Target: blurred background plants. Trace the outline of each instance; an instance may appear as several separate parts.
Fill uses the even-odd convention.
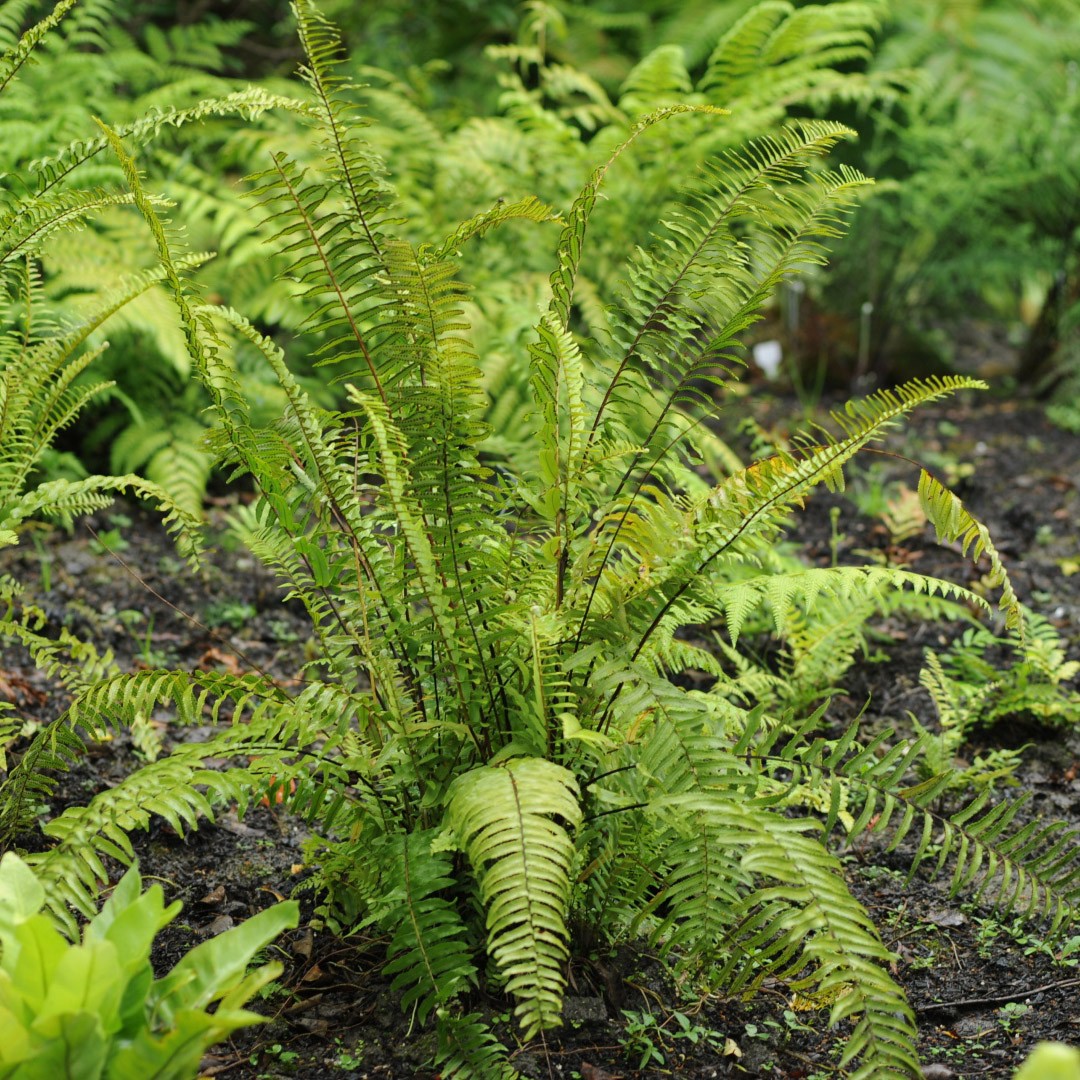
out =
[[[619,275],[618,237],[640,234],[657,207],[672,206],[699,158],[797,116],[830,115],[858,129],[861,141],[841,153],[878,182],[828,268],[807,275],[806,294],[780,289],[770,319],[752,335],[780,338],[798,384],[812,389],[824,375],[841,384],[861,374],[889,381],[957,364],[1015,376],[1054,396],[1049,407],[1055,421],[1077,427],[1080,185],[1080,0],[911,1],[652,3],[478,3],[353,5],[331,1],[325,13],[342,23],[352,98],[373,121],[366,136],[384,160],[403,212],[430,236],[494,205],[536,194],[556,220],[592,167],[646,111],[679,100],[728,108],[728,122],[706,130],[689,120],[672,122],[629,164],[612,165],[593,263],[575,298],[576,326],[603,334]],[[252,81],[295,102],[260,120],[218,115],[195,125],[161,126],[141,161],[157,191],[179,203],[188,250],[217,252],[198,275],[206,296],[225,298],[280,344],[307,390],[329,405],[335,395],[312,369],[311,343],[292,345],[311,308],[289,287],[241,179],[266,167],[271,141],[311,163],[296,114],[309,93],[291,74],[300,53],[289,40],[287,4],[232,3],[209,12],[200,4],[83,0],[0,97],[0,170],[27,185],[67,143],[95,138],[94,116],[118,127],[167,103],[172,109],[241,91]],[[110,383],[75,428],[45,462],[52,470],[107,469],[170,479],[177,497],[196,510],[213,469],[203,447],[205,397],[189,378],[188,360],[162,290],[156,285],[115,315],[94,339],[113,343],[85,379]],[[513,358],[546,295],[545,264],[557,233],[521,224],[485,240],[467,274],[476,294],[471,304],[496,426],[518,431],[528,395]],[[60,318],[77,318],[126,272],[154,266],[154,255],[128,210],[113,207],[77,234],[45,245],[39,258],[46,292]],[[251,345],[237,338],[234,359],[249,396],[270,417],[284,405]],[[113,189],[117,167],[97,155],[79,170],[79,184]],[[0,18],[0,42],[12,43],[33,5],[8,1]]]
[[[858,212],[848,237],[839,245],[823,290],[825,304],[850,316],[853,300],[873,304],[868,367],[882,374],[905,372],[912,363],[988,362],[987,375],[1013,370],[1020,379],[1044,388],[1066,377],[1075,379],[1077,357],[1068,326],[1075,327],[1080,296],[1080,66],[1080,5],[1073,0],[974,0],[960,4],[934,0],[907,0],[892,4],[869,70],[914,73],[903,96],[873,105],[858,125],[863,134],[858,163],[879,181],[875,193]],[[1069,414],[1062,399],[1054,415],[1063,419]]]
[[[258,303],[248,294],[244,268],[253,265],[260,224],[233,181],[251,168],[253,122],[272,107],[291,107],[274,79],[258,90],[230,76],[239,63],[230,53],[252,26],[244,21],[212,19],[161,28],[136,18],[140,5],[106,0],[75,3],[24,57],[17,46],[35,5],[8,2],[0,10],[0,45],[13,58],[0,97],[0,170],[6,175],[1,198],[4,287],[25,296],[12,269],[28,258],[37,310],[47,304],[49,323],[59,329],[83,325],[108,304],[107,317],[88,331],[85,349],[101,354],[72,384],[86,394],[79,423],[41,456],[46,475],[84,476],[86,471],[137,472],[167,485],[186,510],[199,514],[212,463],[201,445],[206,400],[190,377],[190,362],[166,292],[154,280],[117,306],[110,302],[136,274],[154,272],[156,255],[122,191],[121,170],[101,152],[104,143],[95,121],[103,120],[149,146],[143,161],[163,198],[182,203],[183,232],[194,250],[218,249],[218,257],[195,256],[206,265],[202,281],[209,290],[228,284],[262,316],[271,311],[287,324],[287,300],[260,256]],[[253,401],[274,413],[281,402],[255,365],[245,372]]]

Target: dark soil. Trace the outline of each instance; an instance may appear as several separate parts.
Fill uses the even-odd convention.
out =
[[[254,1006],[272,1019],[218,1047],[204,1063],[204,1074],[243,1080],[258,1077],[431,1077],[432,1037],[399,1011],[379,973],[384,943],[363,937],[341,940],[311,927],[315,897],[303,889],[303,831],[282,809],[268,805],[239,820],[229,811],[183,839],[161,824],[136,840],[143,876],[159,880],[185,910],[161,938],[154,962],[164,972],[190,947],[282,897],[296,895],[302,905],[301,925],[273,950],[286,969],[273,992]],[[887,855],[873,838],[842,851],[853,888],[875,918],[920,1023],[920,1052],[928,1077],[1006,1077],[1043,1038],[1080,1044],[1080,939],[1068,932],[1046,945],[1037,931],[948,896],[947,880],[930,881],[923,870],[907,884],[905,849]],[[105,514],[1,554],[0,568],[22,580],[52,621],[115,651],[121,665],[259,667],[289,678],[303,663],[305,620],[277,599],[273,581],[248,554],[217,544],[202,580],[187,572],[150,516],[126,507],[120,516]],[[623,949],[572,965],[565,1027],[516,1052],[513,1063],[527,1076],[603,1078],[764,1076],[800,1078],[835,1076],[845,1033],[828,1029],[828,1009],[798,1009],[785,986],[770,986],[750,1004],[676,989],[660,963],[646,952]],[[979,399],[923,410],[893,447],[955,481],[970,510],[988,525],[1022,600],[1058,627],[1074,660],[1080,655],[1080,440],[1050,427],[1036,406]],[[888,660],[859,663],[844,679],[847,696],[833,700],[828,719],[839,726],[863,714],[866,731],[905,726],[909,709],[928,727],[935,723],[930,698],[917,684],[925,647],[943,648],[956,626],[915,626],[894,618],[881,622],[878,646]],[[796,521],[793,536],[813,563],[852,559],[857,549],[876,549],[921,571],[976,585],[986,566],[973,570],[958,552],[937,546],[927,529],[897,545],[879,516],[860,512],[852,498],[821,496]],[[1080,728],[1075,721],[1047,729],[1017,715],[978,737],[983,747],[1027,745],[1017,777],[1035,812],[1080,825]],[[139,759],[129,736],[97,744],[59,785],[45,816],[87,799],[136,767]],[[64,695],[11,646],[0,651],[0,698],[13,701],[26,718],[49,719],[64,705]],[[867,458],[878,482],[901,479],[914,488],[918,471],[897,457]],[[472,1005],[496,1018],[506,1045],[514,1045],[503,1000],[478,998]],[[101,551],[94,534],[109,539],[124,543],[119,559]],[[754,405],[764,424],[786,413],[775,405]],[[172,733],[164,716],[156,722],[167,746]],[[842,508],[835,526],[828,511]]]

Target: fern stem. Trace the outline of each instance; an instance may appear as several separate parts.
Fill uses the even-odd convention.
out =
[[[379,396],[389,414],[393,416],[389,400],[364,336],[359,327],[316,229],[299,194],[283,166],[284,154],[273,154],[272,160],[279,177],[287,191],[313,245],[325,272],[325,278],[336,296],[340,307],[349,325],[351,333],[361,352]]]

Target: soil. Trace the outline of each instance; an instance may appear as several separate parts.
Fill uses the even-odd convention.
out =
[[[315,897],[304,889],[303,831],[282,808],[270,804],[240,819],[228,812],[183,838],[160,823],[135,839],[144,878],[158,880],[185,911],[160,937],[153,961],[164,972],[193,944],[287,895],[301,900],[302,924],[272,951],[286,966],[274,992],[254,1005],[271,1019],[220,1046],[204,1061],[203,1074],[240,1080],[262,1077],[432,1077],[433,1041],[397,1007],[379,971],[385,943],[359,935],[343,940],[311,927]],[[865,839],[841,851],[853,889],[870,911],[896,959],[894,969],[919,1019],[921,1056],[927,1077],[1007,1077],[1040,1039],[1080,1043],[1080,939],[1069,930],[1047,944],[1037,930],[949,896],[946,880],[933,881],[922,871],[907,883],[905,849],[889,854],[874,839]],[[248,554],[217,543],[202,579],[189,574],[150,515],[124,506],[0,553],[0,570],[17,576],[54,622],[115,651],[120,664],[263,668],[288,677],[302,665],[306,625],[301,615],[278,601],[273,580]],[[770,986],[751,1003],[677,990],[662,964],[646,951],[625,948],[572,966],[564,1027],[515,1052],[514,1063],[526,1076],[598,1080],[759,1076],[802,1078],[836,1076],[845,1033],[829,1029],[827,1009],[797,1008],[784,986]],[[1035,404],[972,398],[921,411],[891,447],[954,479],[969,509],[987,524],[1023,601],[1052,620],[1074,660],[1080,657],[1080,439],[1053,429]],[[928,528],[899,543],[869,507],[875,484],[917,481],[917,471],[897,457],[864,458],[873,473],[851,496],[815,496],[791,533],[811,563],[856,559],[858,550],[875,550],[924,572],[975,585],[987,567],[972,569],[959,552],[936,545]],[[829,719],[840,726],[860,714],[866,731],[905,726],[909,710],[930,728],[936,723],[930,697],[917,684],[926,646],[944,647],[957,626],[914,626],[894,617],[877,626],[880,661],[861,660],[844,679],[847,694],[834,700]],[[1041,729],[1030,717],[1016,715],[977,735],[980,753],[991,746],[1026,747],[1016,776],[1033,812],[1080,825],[1080,718]],[[139,764],[135,745],[125,733],[96,745],[60,783],[44,815],[53,815],[115,782]],[[64,695],[13,646],[0,649],[0,693],[30,719],[48,719],[64,706]],[[506,1045],[514,1045],[503,1000],[479,998],[471,1005],[494,1017]],[[764,400],[747,402],[762,423],[774,427],[793,407]],[[164,718],[155,724],[167,747],[171,735]],[[102,543],[124,547],[114,556],[102,551]],[[210,514],[220,527],[223,507]]]

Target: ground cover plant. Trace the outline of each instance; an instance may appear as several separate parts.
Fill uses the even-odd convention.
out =
[[[160,884],[140,894],[141,879],[134,866],[126,872],[99,913],[88,922],[79,945],[66,942],[51,920],[40,913],[46,894],[30,869],[11,851],[0,860],[0,944],[0,1017],[4,1022],[5,1042],[0,1058],[6,1076],[29,1079],[61,1070],[63,1075],[83,1077],[195,1076],[206,1048],[238,1029],[263,1019],[241,1007],[282,970],[280,964],[268,964],[247,975],[245,970],[256,952],[297,920],[296,902],[276,906],[190,951],[166,977],[155,981],[148,957],[154,936],[178,914],[180,904],[164,905]],[[212,1013],[206,1007],[213,1002],[219,1003]]]
[[[1058,928],[1074,915],[1076,852],[1055,825],[1013,825],[1018,803],[991,802],[989,788],[958,808],[941,808],[950,770],[912,778],[930,739],[891,743],[886,732],[861,743],[857,722],[833,733],[808,675],[798,697],[783,697],[744,641],[764,625],[799,658],[828,647],[849,662],[852,636],[833,633],[844,611],[860,620],[905,596],[925,618],[960,600],[1022,632],[1024,614],[987,529],[927,470],[916,481],[921,508],[940,539],[985,562],[993,605],[979,592],[891,564],[799,566],[775,549],[780,534],[816,487],[843,489],[845,467],[914,409],[983,385],[960,375],[911,382],[835,409],[829,421],[720,476],[702,475],[703,420],[738,380],[740,337],[779,284],[823,255],[867,181],[822,160],[850,131],[827,120],[792,123],[710,156],[650,237],[628,238],[625,281],[606,317],[610,335],[582,332],[575,291],[592,235],[603,230],[606,176],[669,123],[724,125],[717,105],[676,103],[644,116],[609,150],[563,215],[547,300],[519,363],[527,365],[533,409],[513,438],[491,430],[457,262],[509,221],[550,221],[552,210],[532,197],[500,203],[441,234],[413,242],[339,77],[337,37],[310,5],[296,6],[310,98],[289,108],[308,123],[318,152],[300,162],[278,152],[256,182],[259,199],[311,314],[309,330],[348,396],[337,410],[315,406],[287,367],[281,349],[238,311],[198,299],[132,152],[130,134],[104,127],[100,147],[111,151],[155,243],[196,376],[214,405],[214,454],[259,494],[234,515],[233,531],[309,616],[313,644],[302,682],[288,686],[265,674],[155,668],[124,674],[43,632],[40,612],[11,603],[0,627],[69,679],[73,703],[20,751],[0,789],[0,815],[7,840],[31,830],[54,770],[83,749],[81,735],[134,724],[167,704],[180,722],[227,721],[204,741],[189,741],[43,826],[50,846],[25,856],[57,921],[73,932],[71,908],[91,916],[111,857],[132,858],[130,832],[160,814],[179,832],[233,802],[242,809],[266,796],[305,818],[318,835],[309,852],[328,923],[377,927],[388,943],[384,974],[419,1024],[433,1023],[442,1075],[509,1075],[505,1051],[471,1003],[475,987],[507,995],[525,1040],[561,1023],[571,951],[580,940],[647,941],[686,979],[733,994],[753,994],[774,979],[829,1007],[847,1037],[841,1064],[854,1076],[918,1076],[914,1020],[873,919],[850,891],[828,838],[874,832],[913,842],[908,869],[933,862],[957,889]],[[234,374],[224,327],[260,352],[289,405],[274,424],[260,425]],[[717,636],[715,651],[687,640],[701,626]],[[691,668],[708,676],[702,689],[684,685]],[[4,385],[16,386],[22,370],[12,362]]]

